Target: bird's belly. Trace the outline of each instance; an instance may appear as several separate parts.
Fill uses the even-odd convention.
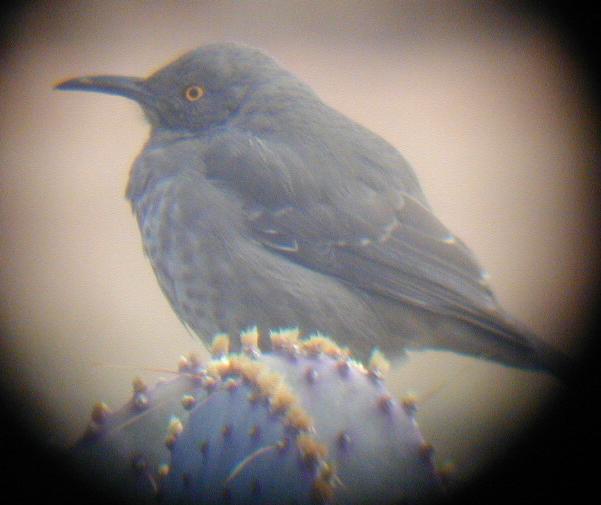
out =
[[[256,325],[266,334],[270,328],[299,327],[304,333],[323,332],[350,343],[352,348],[369,352],[385,332],[371,307],[355,292],[337,280],[297,264],[267,250],[258,243],[227,226],[223,229],[210,223],[209,216],[202,216],[194,227],[182,216],[181,199],[149,198],[146,205],[139,205],[137,211],[144,247],[162,289],[181,320],[206,342],[216,333],[225,332],[233,336],[245,329]]]
[[[226,316],[228,301],[233,302],[236,297],[233,282],[234,273],[228,264],[223,240],[208,230],[189,225],[188,221],[182,217],[181,203],[176,199],[170,199],[168,195],[148,199],[153,205],[141,205],[138,215],[144,250],[151,263],[160,286],[180,319],[195,332],[204,338],[224,330],[221,323]]]

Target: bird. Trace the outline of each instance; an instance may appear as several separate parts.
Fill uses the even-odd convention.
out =
[[[247,329],[297,328],[304,333],[329,334],[346,345],[355,356],[364,357],[376,348],[393,356],[403,356],[407,350],[440,349],[490,360],[508,366],[540,371],[561,377],[567,368],[567,357],[509,315],[497,302],[485,273],[469,247],[436,217],[411,166],[393,145],[323,102],[310,87],[261,50],[231,42],[207,44],[189,52],[145,78],[94,74],[57,83],[56,89],[101,92],[125,97],[139,103],[151,127],[149,139],[131,167],[126,193],[139,225],[144,252],[150,261],[161,288],[181,322],[206,343],[214,334],[236,334]]]

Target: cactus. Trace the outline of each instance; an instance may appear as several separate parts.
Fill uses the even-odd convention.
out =
[[[136,379],[133,398],[119,410],[112,412],[102,403],[94,408],[90,425],[75,449],[79,461],[91,461],[97,476],[118,483],[128,495],[149,503],[173,504],[318,503],[344,504],[414,502],[438,496],[441,489],[440,480],[433,466],[431,446],[424,441],[416,426],[414,404],[396,401],[387,391],[384,380],[389,362],[376,350],[366,366],[351,359],[348,351],[320,335],[301,340],[296,329],[285,329],[271,333],[272,352],[260,353],[257,330],[253,328],[241,334],[242,352],[230,355],[228,338],[222,335],[213,340],[211,361],[202,365],[193,357],[181,361],[177,377],[149,388]]]

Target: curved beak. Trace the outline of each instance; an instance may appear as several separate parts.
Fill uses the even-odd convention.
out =
[[[122,96],[133,100],[143,105],[152,107],[152,96],[145,85],[145,80],[140,78],[123,76],[101,75],[96,76],[87,76],[70,79],[62,82],[56,85],[54,89],[65,90],[75,90],[97,92]]]

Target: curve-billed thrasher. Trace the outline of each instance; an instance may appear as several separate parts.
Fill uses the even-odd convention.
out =
[[[234,334],[255,324],[261,329],[296,326],[305,332],[323,331],[348,345],[355,354],[363,356],[374,346],[394,355],[406,348],[443,348],[491,359],[510,365],[561,372],[564,357],[514,321],[499,307],[472,252],[434,216],[410,166],[390,144],[323,103],[310,88],[258,50],[232,44],[213,44],[194,50],[145,79],[114,76],[92,76],[68,80],[58,85],[58,89],[96,91],[124,96],[139,102],[152,126],[151,137],[133,165],[127,191],[141,230],[144,248],[163,290],[180,319],[204,340],[219,332]]]

